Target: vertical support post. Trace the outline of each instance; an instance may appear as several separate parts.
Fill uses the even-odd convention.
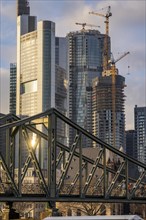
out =
[[[79,156],[80,154],[79,159],[79,193],[81,198],[82,196],[82,135],[80,136],[79,145]]]
[[[39,146],[38,153],[39,153],[38,157],[40,166],[43,166],[42,165],[42,158],[41,145],[41,139],[38,135],[38,140],[39,138],[38,143],[38,148]],[[43,167],[41,167],[41,168],[42,168]]]
[[[10,168],[10,129],[7,129],[6,132],[6,163],[8,168]]]
[[[125,166],[125,170],[126,184],[126,197],[128,200],[129,195],[128,188],[129,181],[128,176],[128,160],[126,160]]]
[[[104,167],[104,171],[103,169],[104,175],[104,187],[103,185],[104,189],[103,188],[104,192],[104,199],[106,195],[107,184],[106,171],[106,150],[105,146],[103,146],[104,148],[104,155],[103,153],[104,157],[103,161],[104,165],[103,163]]]
[[[86,161],[85,170],[85,183],[88,177],[88,163]]]
[[[66,153],[63,149],[63,168],[64,170],[66,159]]]
[[[50,197],[53,197],[53,199],[56,195],[56,149],[57,127],[56,115],[54,114],[52,114],[48,116],[48,122],[49,120],[48,127],[48,180],[50,191]]]
[[[21,174],[22,160],[22,126],[20,126],[19,129],[19,139],[18,154],[18,184],[19,194],[21,194],[21,184],[22,186],[21,179]]]
[[[16,135],[15,137],[14,135],[13,140],[13,147],[12,145],[13,149],[13,168],[12,166],[13,172],[13,176],[12,176],[14,179],[15,171],[15,151],[16,153],[15,149],[16,141],[15,143],[16,138],[15,140]]]

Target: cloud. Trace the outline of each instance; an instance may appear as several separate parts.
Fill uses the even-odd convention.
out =
[[[7,1],[1,0],[0,7],[1,15],[1,19],[8,19],[10,21],[15,21],[16,17],[16,0]]]
[[[11,64],[10,63],[16,62],[16,45],[1,45],[0,56],[2,57],[1,61],[0,65],[1,63],[1,67],[7,67]]]

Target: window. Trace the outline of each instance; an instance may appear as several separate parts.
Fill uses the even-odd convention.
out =
[[[21,84],[21,94],[33,92],[36,92],[37,90],[37,80],[33,80],[35,81],[32,81]]]

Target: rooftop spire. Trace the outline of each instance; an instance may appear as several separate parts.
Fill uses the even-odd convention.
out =
[[[17,0],[17,16],[22,15],[29,15],[30,13],[30,9],[28,0]]]

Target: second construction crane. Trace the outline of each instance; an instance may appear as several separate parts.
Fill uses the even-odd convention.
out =
[[[113,16],[112,15],[111,10],[110,12],[111,8],[112,7],[108,6],[108,10],[107,10],[106,14],[103,14],[95,12],[89,12],[89,14],[91,14],[99,16],[106,18],[105,22],[106,26],[105,36],[104,43],[103,58],[103,71],[108,69],[109,51],[108,43],[109,29],[109,17]]]
[[[77,25],[81,25],[82,26],[82,30],[80,31],[85,31],[85,26],[94,27],[99,27],[100,29],[100,26],[94,25],[93,24],[81,23],[76,22],[75,24]]]

